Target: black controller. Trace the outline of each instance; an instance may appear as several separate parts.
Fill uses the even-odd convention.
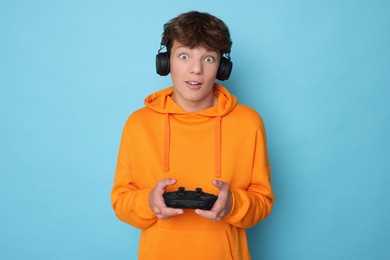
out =
[[[203,192],[201,188],[198,188],[194,191],[186,191],[184,187],[179,187],[176,192],[167,192],[163,195],[165,202],[168,207],[174,208],[193,209],[197,209],[210,210],[213,206],[218,197],[212,194],[207,193]]]

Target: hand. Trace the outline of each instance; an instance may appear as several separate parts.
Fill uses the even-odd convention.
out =
[[[176,180],[171,178],[167,178],[158,182],[154,188],[151,191],[148,199],[149,205],[153,213],[160,219],[166,220],[173,216],[183,214],[183,210],[181,209],[176,209],[167,207],[164,200],[163,195],[166,191],[166,187],[176,184]]]
[[[230,212],[232,208],[232,195],[230,189],[229,184],[220,180],[213,180],[212,182],[214,186],[218,188],[218,198],[211,210],[203,210],[197,209],[196,208],[195,213],[205,218],[207,218],[216,222],[221,220],[227,216]]]

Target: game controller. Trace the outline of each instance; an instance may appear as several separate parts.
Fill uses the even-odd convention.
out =
[[[184,187],[179,187],[176,192],[167,192],[163,194],[164,199],[167,206],[173,208],[193,209],[197,209],[210,210],[213,206],[218,197],[212,194],[206,193],[202,191],[202,188],[198,188],[194,191],[186,191]]]

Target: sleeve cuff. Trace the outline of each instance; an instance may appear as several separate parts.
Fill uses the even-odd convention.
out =
[[[231,224],[234,224],[240,222],[244,217],[245,216],[249,206],[250,205],[249,200],[246,195],[244,191],[237,189],[233,190],[231,190],[232,194],[232,207],[231,211],[227,217],[225,218],[225,222],[227,222]]]
[[[145,189],[141,191],[140,192],[139,197],[138,212],[139,216],[141,216],[145,219],[151,219],[156,218],[156,216],[152,211],[149,205],[149,195],[151,191],[151,189]]]

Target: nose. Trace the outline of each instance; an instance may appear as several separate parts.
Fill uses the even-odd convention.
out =
[[[202,61],[200,60],[192,60],[192,62],[191,62],[189,70],[190,70],[190,73],[197,74],[202,74],[203,72],[203,68]]]

